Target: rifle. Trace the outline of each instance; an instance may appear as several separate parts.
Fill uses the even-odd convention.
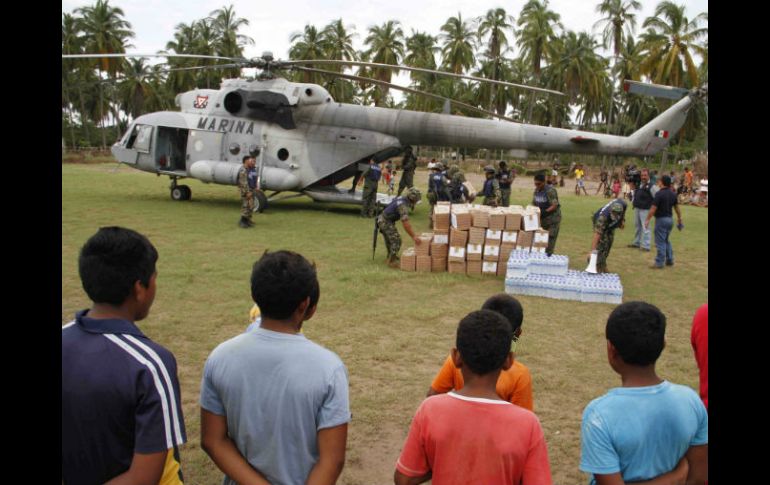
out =
[[[375,205],[374,230],[373,231],[373,247],[372,260],[374,260],[377,243],[378,235],[378,226],[377,222],[379,213],[379,204],[376,200]],[[376,193],[375,196],[376,199]]]

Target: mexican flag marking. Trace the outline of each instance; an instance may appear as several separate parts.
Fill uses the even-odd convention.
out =
[[[668,138],[669,132],[664,130],[656,130],[655,133],[655,137],[662,138]]]

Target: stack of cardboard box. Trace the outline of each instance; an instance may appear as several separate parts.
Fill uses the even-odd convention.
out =
[[[416,258],[416,272],[431,272],[432,268],[432,263],[430,253],[430,248],[433,235],[430,233],[424,233],[416,237],[422,242],[414,247]]]
[[[416,270],[416,258],[415,251],[414,247],[409,247],[404,250],[401,255],[400,260],[400,269],[404,271],[408,271],[413,272]]]

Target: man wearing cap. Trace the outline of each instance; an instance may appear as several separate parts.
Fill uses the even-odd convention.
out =
[[[486,165],[484,169],[486,177],[482,192],[484,199],[483,204],[486,205],[496,207],[500,205],[501,197],[501,192],[499,183],[495,175],[495,168],[491,165]]]
[[[508,207],[510,203],[511,186],[515,177],[507,166],[506,162],[501,160],[499,163],[499,169],[497,173],[497,177],[501,194],[501,207]]]
[[[677,196],[672,187],[672,179],[668,176],[662,176],[659,182],[661,188],[655,195],[650,210],[645,219],[644,228],[649,230],[649,223],[653,215],[656,219],[655,233],[655,243],[657,250],[656,258],[651,268],[656,269],[662,269],[664,265],[673,266],[674,262],[673,255],[673,249],[669,239],[670,234],[673,228],[672,208],[676,212],[678,221],[677,227],[680,231],[683,229],[682,216],[678,205]]]
[[[404,156],[402,160],[401,167],[402,173],[397,194],[399,197],[405,188],[410,188],[414,186],[413,182],[415,169],[416,169],[416,157],[412,154],[412,146],[406,145]]]
[[[624,218],[627,205],[625,201],[621,198],[617,198],[612,200],[593,215],[594,232],[589,259],[592,252],[597,250],[597,270],[600,274],[608,272],[607,267],[607,259],[613,243],[614,237],[614,231],[617,227],[624,229]]]
[[[631,181],[633,189],[632,202],[634,210],[634,215],[635,231],[634,240],[627,247],[640,249],[649,252],[651,235],[649,229],[643,226],[653,201],[653,197],[651,190],[649,172],[646,168],[641,170],[638,185],[636,180]]]
[[[377,222],[379,230],[383,235],[388,252],[387,260],[390,267],[398,267],[398,256],[401,245],[401,239],[395,224],[396,220],[401,220],[404,228],[413,240],[416,245],[420,245],[421,241],[416,236],[410,224],[408,215],[410,207],[413,209],[415,205],[421,198],[421,194],[418,189],[413,187],[406,190],[405,196],[397,196],[382,212],[378,217]]]
[[[362,177],[364,180],[364,186],[362,198],[363,203],[362,205],[361,216],[369,218],[375,216],[375,209],[378,184],[382,174],[382,171],[379,165],[373,157],[369,162],[369,166],[363,172]]]
[[[544,183],[546,178],[544,174],[540,173],[535,176],[534,182],[535,186],[535,190],[531,204],[540,208],[540,217],[541,227],[549,232],[548,245],[546,251],[548,257],[552,255],[555,247],[555,243],[558,236],[561,219],[560,204],[557,191],[553,185]]]

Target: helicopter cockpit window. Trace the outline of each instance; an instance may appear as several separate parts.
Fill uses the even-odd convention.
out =
[[[149,152],[151,137],[152,137],[153,127],[150,125],[138,125],[136,129],[136,137],[132,147],[138,151]]]

